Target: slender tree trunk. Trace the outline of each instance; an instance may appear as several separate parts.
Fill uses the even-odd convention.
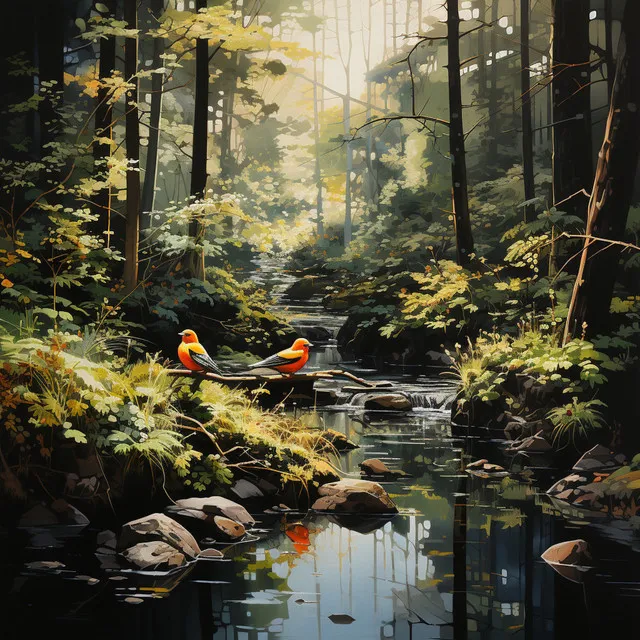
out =
[[[490,72],[491,84],[491,89],[489,94],[488,153],[489,162],[493,164],[497,163],[498,151],[498,145],[499,123],[500,117],[498,113],[498,68],[497,63],[498,43],[497,32],[498,28],[499,4],[499,0],[492,0],[491,17],[491,36],[490,40],[491,56],[491,68]]]
[[[142,196],[142,211],[145,213],[154,211],[157,174],[159,145],[162,107],[164,75],[160,73],[153,73],[151,83],[151,101],[149,119],[149,132],[144,182]],[[158,70],[162,65],[162,56],[165,50],[165,43],[163,38],[154,38],[153,45],[153,68]],[[151,0],[150,9],[155,22],[159,21],[164,11],[164,0]],[[144,227],[151,220],[150,216],[145,218]]]
[[[39,104],[40,132],[40,142],[43,156],[51,153],[51,149],[47,149],[46,145],[54,140],[60,123],[58,109],[62,102],[64,89],[63,74],[64,26],[64,6],[62,0],[50,0],[38,3],[38,17],[37,40],[39,80],[41,89],[48,85],[49,96]]]
[[[313,51],[314,55],[313,62],[313,95],[314,129],[315,161],[314,168],[316,187],[316,231],[319,243],[323,243],[324,235],[323,189],[320,158],[320,133],[318,103],[318,80],[317,57],[317,32],[313,31]]]
[[[478,37],[477,41],[478,45],[478,87],[477,100],[480,105],[484,105],[486,99],[487,87],[487,56],[486,47],[485,28],[478,29]],[[484,22],[486,18],[486,4],[485,0],[479,0],[478,4],[479,16],[480,21]]]
[[[193,149],[190,194],[197,199],[204,199],[207,177],[207,124],[208,102],[209,68],[209,45],[207,39],[198,39],[196,43],[196,67],[193,132]],[[194,278],[204,280],[205,275],[204,262],[204,251],[201,247],[192,253],[189,269]],[[203,245],[204,227],[199,220],[193,219],[189,227],[189,234],[196,245]],[[196,10],[205,9],[207,5],[207,0],[196,0]]]
[[[520,36],[521,42],[521,95],[522,107],[521,111],[522,123],[522,148],[524,191],[525,201],[531,200],[535,197],[533,149],[532,112],[532,97],[530,89],[530,62],[529,41],[530,7],[529,0],[521,0],[521,32]],[[524,210],[525,220],[530,220],[534,211],[534,206],[526,206]]]
[[[100,88],[96,99],[97,103],[95,109],[95,137],[99,139],[108,139],[107,143],[95,142],[93,147],[94,165],[97,172],[105,174],[108,170],[107,162],[111,155],[111,146],[110,142],[113,138],[112,124],[113,120],[113,106],[109,103],[110,94],[108,88]],[[111,190],[108,184],[93,196],[95,215],[99,216],[94,226],[98,233],[106,233],[106,246],[111,246],[112,240]],[[115,36],[108,36],[100,40],[99,77],[101,81],[112,76],[116,61],[116,41]],[[106,0],[105,4],[108,8],[110,17],[114,16],[115,10],[115,0]]]
[[[620,257],[620,246],[608,245],[594,238],[618,241],[623,239],[633,193],[640,149],[640,41],[637,35],[637,27],[640,22],[640,3],[631,0],[626,4],[617,56],[617,70],[604,139],[600,152],[588,210],[587,228],[585,241],[568,314],[564,337],[565,341],[584,332],[589,336],[594,336],[606,329]]]
[[[590,0],[554,0],[553,11],[554,20],[552,35],[553,105],[553,203],[565,202],[560,206],[562,210],[586,220],[587,200],[582,194],[573,196],[593,183],[591,133],[590,68],[589,18]]]
[[[397,20],[398,16],[397,7],[397,0],[391,0],[392,12],[392,29],[393,47],[393,51],[394,55],[396,54],[398,49],[397,34]]]
[[[449,103],[450,123],[449,130],[452,185],[452,197],[454,226],[456,241],[457,263],[464,266],[470,262],[470,256],[474,251],[474,247],[470,221],[468,198],[466,159],[463,125],[460,67],[459,34],[460,21],[458,7],[458,0],[447,0],[447,29],[449,96]]]
[[[125,76],[128,82],[133,84],[133,88],[126,93],[125,139],[128,164],[126,179],[127,192],[126,207],[125,252],[124,278],[126,290],[132,290],[137,285],[138,277],[138,262],[140,207],[141,194],[139,165],[140,151],[140,140],[138,110],[137,106],[139,81],[137,77],[138,57],[138,36],[125,39]],[[137,0],[125,0],[124,9],[124,16],[128,29],[137,29]]]
[[[613,0],[604,0],[605,2],[604,14],[605,28],[605,38],[606,42],[605,46],[606,56],[608,94],[610,100],[611,99],[615,77],[615,64],[613,42],[613,9],[612,4]]]

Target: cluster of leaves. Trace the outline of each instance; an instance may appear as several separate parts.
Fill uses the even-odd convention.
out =
[[[3,333],[0,337],[0,417],[4,426],[0,438],[5,460],[26,471],[33,464],[55,469],[62,459],[56,455],[65,449],[65,442],[89,447],[104,460],[117,459],[125,472],[147,465],[163,474],[174,472],[196,491],[213,490],[231,482],[236,469],[276,472],[286,481],[309,482],[317,471],[327,467],[317,437],[312,436],[301,422],[282,415],[263,411],[243,392],[206,382],[196,391],[183,379],[168,376],[165,367],[157,357],[148,356],[145,361],[130,363],[130,341],[104,334],[51,333],[47,339]],[[196,432],[204,436],[205,449],[192,438]],[[200,419],[184,415],[184,406]]]

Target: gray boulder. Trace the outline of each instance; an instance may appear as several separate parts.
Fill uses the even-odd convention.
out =
[[[201,551],[197,542],[190,532],[173,519],[162,513],[154,513],[139,519],[131,521],[123,525],[119,537],[117,547],[119,551],[123,551],[139,543],[154,541],[164,542],[182,553],[189,558],[195,558]]]
[[[398,393],[389,393],[387,394],[371,395],[364,400],[364,407],[367,409],[383,409],[401,411],[408,411],[412,409],[412,402],[406,395]]]
[[[367,459],[360,464],[363,475],[370,476],[396,477],[406,475],[403,471],[389,469],[385,463],[379,459]]]
[[[206,516],[212,516],[220,515],[247,526],[254,526],[255,520],[243,506],[229,499],[219,496],[212,496],[203,498],[194,497],[185,499],[181,499],[176,502],[176,506],[182,509],[187,509],[193,511],[200,511]]]
[[[587,542],[581,539],[577,539],[559,543],[551,546],[541,556],[543,560],[562,576],[573,582],[582,582],[585,574],[591,567],[593,559]]]
[[[336,482],[325,484],[319,488],[319,497],[312,506],[312,510],[348,513],[397,513],[397,508],[385,490],[380,484],[365,480],[343,479]]]
[[[130,564],[139,569],[145,570],[164,571],[168,571],[185,565],[187,561],[185,555],[174,547],[164,542],[156,540],[157,541],[142,542],[134,545],[124,550],[121,554],[124,559]]]
[[[605,469],[612,470],[626,464],[626,458],[623,453],[617,454],[602,445],[598,444],[584,454],[571,469],[577,471],[592,471]]]

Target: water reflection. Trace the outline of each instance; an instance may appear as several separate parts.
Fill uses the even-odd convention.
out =
[[[609,638],[613,619],[619,631],[632,626],[635,600],[640,592],[632,532],[622,530],[613,542],[577,514],[565,518],[529,483],[503,478],[484,480],[461,472],[461,464],[473,444],[451,438],[447,412],[427,409],[403,415],[352,410],[328,410],[304,416],[310,423],[339,430],[362,446],[340,458],[345,474],[359,478],[361,461],[374,456],[408,475],[384,484],[401,511],[395,517],[357,518],[342,515],[260,514],[257,539],[224,548],[225,560],[198,562],[164,590],[139,579],[114,582],[96,566],[86,564],[91,542],[65,543],[63,558],[58,548],[32,550],[3,559],[3,599],[10,614],[6,637],[35,637],[36,630],[98,638],[221,640],[290,640],[467,638],[475,640],[532,639]],[[583,585],[568,583],[540,560],[541,553],[556,541],[577,537],[588,539],[601,564]],[[63,575],[33,576],[23,568],[26,560],[63,559],[69,571]],[[72,579],[81,572],[100,578],[99,586]],[[146,595],[143,604],[126,604],[125,597]],[[30,615],[34,605],[41,615]]]

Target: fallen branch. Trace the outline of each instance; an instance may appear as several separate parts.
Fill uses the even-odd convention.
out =
[[[377,384],[365,380],[343,370],[329,370],[319,371],[302,374],[292,374],[288,375],[280,374],[252,375],[243,374],[241,375],[222,375],[209,372],[196,372],[185,369],[171,369],[164,372],[170,376],[182,376],[196,378],[204,378],[215,381],[222,382],[260,382],[283,381],[304,381],[320,379],[331,379],[335,377],[343,377],[354,381],[368,388],[376,388]]]

